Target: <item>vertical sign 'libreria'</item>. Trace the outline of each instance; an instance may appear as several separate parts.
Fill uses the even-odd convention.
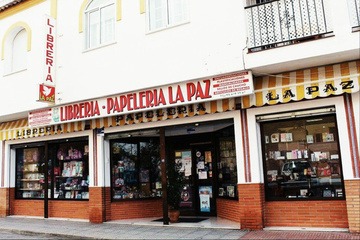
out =
[[[45,16],[45,35],[44,33],[45,40],[44,51],[45,49],[44,67],[44,71],[43,78],[41,81],[39,91],[39,101],[55,102],[55,71],[56,65],[55,67],[56,35],[56,20],[49,16]]]

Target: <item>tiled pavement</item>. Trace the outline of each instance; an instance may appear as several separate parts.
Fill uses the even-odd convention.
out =
[[[241,238],[244,239],[360,239],[360,235],[358,234],[353,234],[345,232],[320,232],[298,231],[257,231],[255,232],[250,232]]]
[[[236,229],[215,229],[201,228],[181,227],[155,226],[146,226],[122,224],[94,224],[87,222],[63,220],[40,219],[34,218],[23,218],[8,217],[4,218],[0,218],[0,230],[9,231],[26,234],[27,233],[36,233],[40,235],[78,239],[360,239],[360,234],[353,234],[345,232],[318,232],[296,231],[261,231],[249,232]]]

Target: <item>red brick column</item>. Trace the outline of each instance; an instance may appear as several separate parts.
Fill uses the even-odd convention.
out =
[[[102,223],[102,222],[106,221],[106,209],[105,194],[106,188],[104,187],[90,187],[89,190],[89,218],[90,222],[95,223]]]
[[[216,201],[217,216],[222,218],[230,220],[235,222],[240,223],[239,204],[239,202],[235,200],[225,199],[218,198]]]
[[[238,184],[239,206],[240,219],[241,225],[241,229],[248,230],[262,230],[264,226],[264,188],[263,184],[259,183],[251,183],[247,184]]]
[[[350,232],[356,233],[360,233],[360,179],[355,179],[357,180],[345,180],[345,185],[346,201],[348,218],[349,228]]]
[[[1,188],[0,191],[0,217],[5,217],[9,215],[9,189],[7,188]]]

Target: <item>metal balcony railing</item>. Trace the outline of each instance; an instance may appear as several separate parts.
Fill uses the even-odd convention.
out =
[[[348,0],[350,17],[351,24],[353,29],[359,28],[360,26],[360,0]]]
[[[250,51],[255,51],[293,43],[307,39],[316,38],[322,35],[332,32],[332,28],[330,23],[325,4],[326,0],[272,0],[245,7],[247,15],[248,31],[248,47]]]

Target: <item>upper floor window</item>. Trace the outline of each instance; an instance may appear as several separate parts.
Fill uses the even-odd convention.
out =
[[[26,29],[21,29],[16,35],[13,41],[12,50],[12,70],[13,72],[25,69],[26,68],[26,64],[27,58],[26,60],[27,46],[27,34],[25,30]]]
[[[247,6],[252,5],[260,4],[263,3],[268,2],[273,0],[248,0],[246,1],[247,5],[246,3]]]
[[[16,27],[10,32],[5,41],[4,52],[5,68],[3,73],[8,74],[20,71],[26,69],[27,62],[28,40],[27,42],[28,34],[25,28],[20,27]]]
[[[351,26],[354,32],[355,31],[360,31],[360,0],[348,0],[348,4],[350,16]]]
[[[85,30],[86,31],[85,44],[85,48],[89,49],[113,42],[115,38],[115,19],[116,13],[115,8],[115,4],[114,0],[92,0],[85,10],[86,27]]]
[[[149,23],[148,27],[149,31],[152,31],[169,27],[181,24],[189,21],[189,4],[188,0],[148,0],[148,17]]]

